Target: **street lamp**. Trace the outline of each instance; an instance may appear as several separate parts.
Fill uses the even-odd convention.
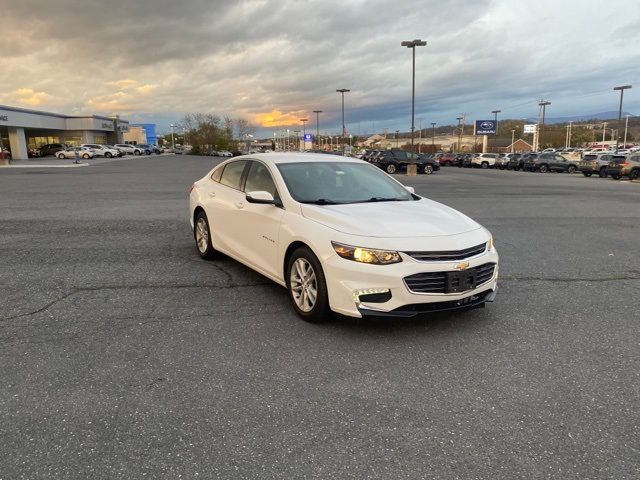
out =
[[[342,97],[342,154],[344,157],[345,151],[345,129],[346,131],[345,124],[344,102],[344,94],[351,91],[348,89],[343,88],[341,89],[337,89],[336,91],[337,93],[341,93]]]
[[[309,120],[306,118],[302,118],[304,119],[300,119],[300,123],[301,121],[303,125],[303,144],[306,149],[306,122]]]
[[[538,131],[537,147],[536,151],[539,151],[540,143],[544,148],[544,145],[542,141],[543,132],[545,120],[546,106],[550,105],[552,103],[551,102],[543,100],[541,100],[538,105],[543,108],[542,109],[542,122],[541,127],[539,133]]]
[[[497,117],[498,113],[501,113],[501,110],[494,110],[490,112],[494,114],[494,118],[496,133],[496,137],[498,133],[498,122]]]
[[[618,123],[618,130],[621,123],[621,116],[622,112],[623,98],[624,90],[626,89],[630,89],[633,87],[630,85],[623,85],[625,86],[620,86],[614,87],[613,91],[619,90],[620,92],[619,114]],[[618,153],[619,145],[619,135],[616,135],[616,153]]]
[[[463,119],[463,117],[456,117],[456,118],[458,122],[458,138],[457,153],[460,153],[461,149],[461,138],[462,132],[461,127],[461,123]]]
[[[396,144],[396,148],[398,148],[398,140],[399,130],[396,130],[395,132]]]
[[[419,39],[417,39],[410,41],[402,41],[400,45],[412,49],[412,101],[411,134],[411,150],[413,153],[414,147],[415,115],[415,47],[420,46],[426,46],[427,42]]]
[[[324,111],[320,110],[315,110],[313,111],[316,115],[316,144],[317,144],[319,137],[320,139],[319,130],[319,113],[321,113]]]
[[[515,129],[513,129],[511,130],[512,136],[511,149],[511,153],[514,153],[514,149],[515,133]]]
[[[434,151],[435,149],[435,130],[436,122],[431,122],[432,130],[432,145]],[[431,153],[435,153],[435,150],[434,152]]]

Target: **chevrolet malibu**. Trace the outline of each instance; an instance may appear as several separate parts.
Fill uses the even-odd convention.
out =
[[[328,318],[332,312],[354,317],[371,316],[409,317],[424,312],[480,307],[494,300],[497,289],[498,255],[489,231],[458,211],[417,194],[374,166],[361,160],[338,156],[300,153],[273,153],[242,156],[225,161],[191,186],[190,193],[190,220],[198,252],[203,259],[215,259],[221,252],[287,288],[293,308],[302,319],[316,323]]]

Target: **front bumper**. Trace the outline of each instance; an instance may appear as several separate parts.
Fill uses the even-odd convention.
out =
[[[455,272],[459,261],[447,262],[420,262],[401,252],[403,261],[392,265],[370,265],[347,260],[335,255],[325,260],[324,266],[331,309],[343,315],[358,317],[366,315],[406,317],[426,312],[472,308],[484,303],[492,301],[497,289],[497,280],[499,272],[499,257],[495,248],[465,260],[469,262],[468,270],[489,263],[496,264],[492,277],[487,281],[470,290],[457,293],[417,293],[409,290],[404,279],[415,274],[435,272]],[[381,303],[377,302],[368,303],[360,298],[363,292],[389,290],[391,298]]]

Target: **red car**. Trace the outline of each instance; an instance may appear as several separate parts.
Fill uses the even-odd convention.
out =
[[[441,166],[453,166],[455,161],[455,157],[457,157],[452,153],[445,153],[439,158],[439,162]]]

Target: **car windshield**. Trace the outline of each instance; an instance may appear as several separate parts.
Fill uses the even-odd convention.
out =
[[[346,162],[317,162],[284,163],[277,166],[292,197],[300,203],[335,204],[390,201],[407,201],[415,199],[404,187],[390,178],[376,167],[366,163]]]

